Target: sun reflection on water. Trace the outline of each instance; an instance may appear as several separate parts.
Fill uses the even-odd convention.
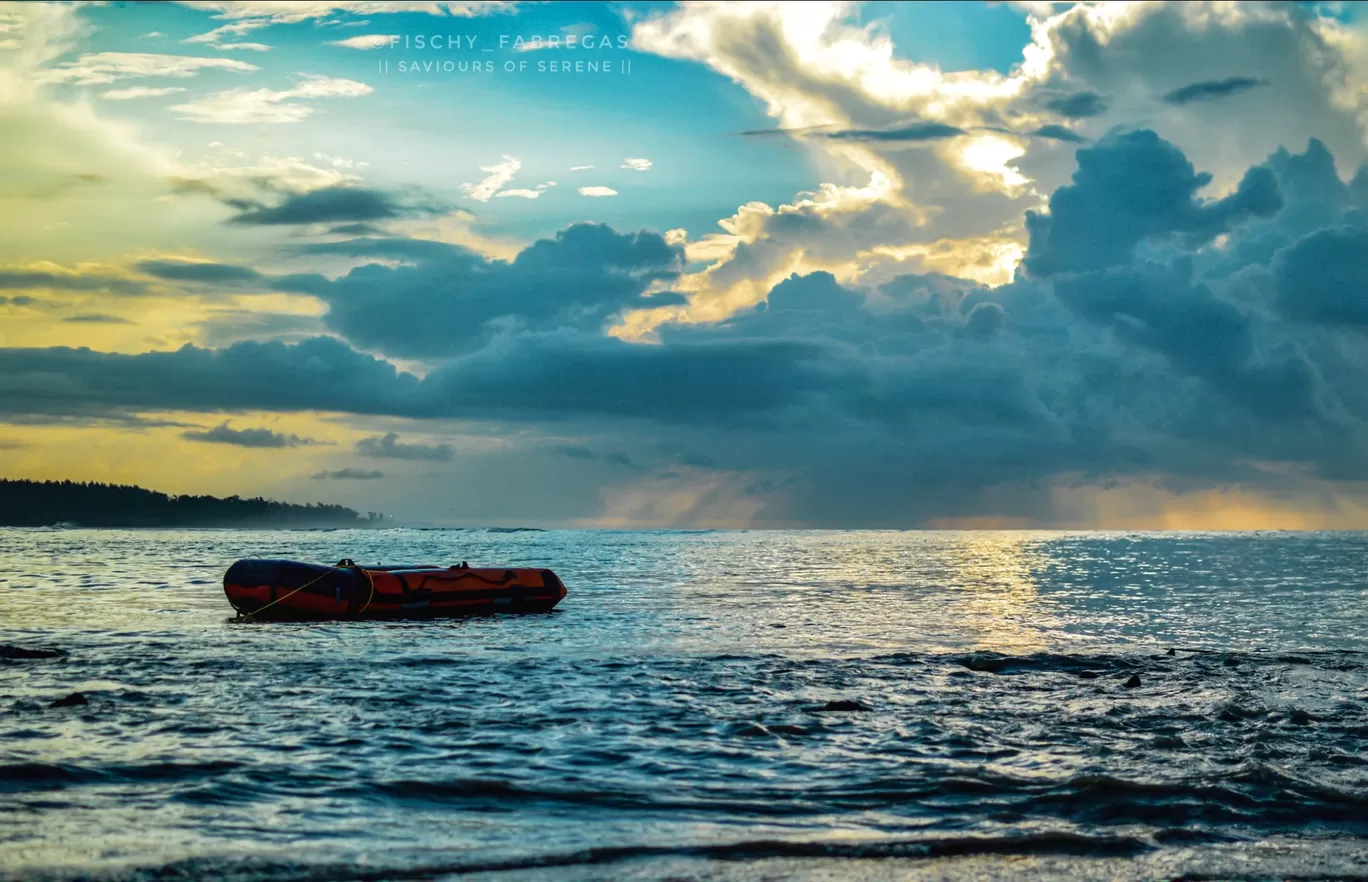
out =
[[[948,597],[948,612],[957,619],[958,629],[967,635],[977,635],[976,648],[1008,652],[1038,651],[1058,641],[1051,637],[1053,616],[1049,603],[1042,598],[1035,576],[1049,561],[1039,534],[1027,532],[972,532],[959,534],[941,550],[941,563],[951,574]]]

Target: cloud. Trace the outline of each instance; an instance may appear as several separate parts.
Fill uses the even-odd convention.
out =
[[[1044,275],[1063,271],[1097,269],[1129,263],[1137,244],[1180,237],[1193,245],[1204,244],[1247,218],[1270,216],[1282,207],[1282,198],[1272,171],[1261,166],[1248,170],[1235,193],[1217,201],[1200,201],[1195,194],[1212,180],[1209,173],[1197,173],[1184,153],[1149,130],[1141,130],[1106,137],[1094,147],[1079,149],[1073,183],[1059,189],[1050,197],[1048,213],[1028,212],[1026,223],[1031,243],[1022,265],[1033,274]]]
[[[628,467],[635,467],[632,459],[625,453],[618,451],[611,452],[601,455],[583,445],[559,444],[553,448],[558,455],[574,459],[603,462],[607,464]]]
[[[964,129],[942,123],[928,122],[919,122],[886,129],[845,129],[836,131],[822,132],[819,136],[833,140],[858,141],[906,142],[911,143],[931,141],[957,137],[966,134]]]
[[[690,246],[711,265],[685,284],[698,295],[688,310],[631,317],[622,333],[643,333],[664,320],[710,320],[750,305],[787,272],[827,270],[874,285],[893,273],[939,271],[1000,283],[1008,281],[1029,236],[1021,218],[1070,177],[1075,145],[1097,141],[1118,118],[1139,119],[1211,172],[1214,192],[1226,193],[1248,168],[1291,139],[1318,131],[1351,168],[1363,157],[1368,93],[1356,87],[1356,37],[1328,16],[1306,16],[1284,5],[1138,4],[1061,4],[1035,22],[1021,63],[1006,74],[991,70],[948,71],[906,60],[883,29],[867,27],[849,3],[806,3],[802,28],[774,4],[682,4],[643,15],[633,22],[633,49],[705,65],[748,91],[778,126],[765,132],[793,138],[833,180],[864,182],[872,198],[804,210],[803,202],[830,203],[801,193],[785,205],[766,206],[771,221],[749,204],[723,223],[744,226],[743,232],[708,236]],[[1228,69],[1257,70],[1269,80],[1267,105],[1278,112],[1249,113],[1239,102],[1212,102],[1198,115],[1156,102],[1154,97]],[[937,127],[946,136],[914,143],[895,138],[910,118]]]
[[[126,318],[118,316],[100,313],[90,313],[70,316],[62,319],[63,322],[72,323],[111,324],[133,324],[133,322]]]
[[[1274,269],[1276,282],[1276,306],[1282,314],[1293,320],[1345,327],[1368,328],[1368,231],[1361,220],[1357,225],[1318,230],[1278,253]]]
[[[428,445],[399,442],[397,433],[390,433],[385,435],[363,439],[357,442],[356,448],[359,454],[368,457],[426,461],[450,461],[453,457],[454,450],[449,444]]]
[[[187,103],[172,106],[170,110],[177,112],[180,119],[195,122],[241,125],[246,124],[282,124],[299,122],[313,114],[315,108],[311,104],[300,103],[299,99],[358,97],[370,94],[374,91],[369,85],[353,80],[315,75],[307,75],[292,89],[275,91],[267,88],[251,89],[242,88],[214,93]]]
[[[348,186],[334,186],[289,195],[278,204],[268,205],[237,203],[244,209],[230,219],[230,223],[241,225],[278,225],[367,222],[444,213],[448,208],[418,194],[396,194],[376,189]]]
[[[357,352],[334,338],[315,338],[295,344],[243,342],[215,351],[187,345],[178,350],[125,355],[61,347],[49,349],[0,349],[0,414],[77,415],[108,412],[113,409],[206,412],[233,410],[266,410],[276,412],[312,410],[359,413],[418,415],[421,411],[416,397],[420,381],[384,361]]]
[[[176,87],[152,88],[146,87],[133,87],[129,88],[106,91],[100,94],[104,99],[118,101],[152,97],[160,97],[185,91],[184,87]]]
[[[517,189],[501,190],[495,194],[495,198],[505,198],[510,197],[530,199],[535,199],[539,197],[550,188],[556,186],[556,182],[549,182],[538,185],[535,189]]]
[[[638,171],[646,171],[650,169],[653,164],[651,160],[643,158],[626,158],[620,167],[623,168]]]
[[[261,52],[270,51],[272,47],[266,44],[251,42],[237,42],[233,43],[218,43],[214,44],[214,48],[221,50],[233,50],[256,51]]]
[[[497,194],[503,186],[509,182],[521,167],[521,161],[515,157],[504,155],[502,163],[481,167],[481,171],[488,172],[487,176],[477,183],[463,182],[459,188],[470,198],[480,202],[487,202]]]
[[[578,188],[578,194],[589,197],[609,197],[618,195],[617,191],[605,186],[586,186]]]
[[[966,332],[972,336],[981,339],[987,339],[992,337],[1006,325],[1007,319],[1006,312],[1000,304],[990,301],[975,303],[966,315],[965,326]]]
[[[571,458],[589,460],[597,460],[597,455],[587,447],[577,445],[568,445],[562,444],[556,446],[555,451],[560,455]]]
[[[181,437],[192,441],[223,444],[252,448],[287,448],[319,444],[321,442],[291,434],[282,434],[264,428],[234,429],[230,428],[228,423],[224,422],[208,430],[183,432]]]
[[[1045,102],[1045,106],[1050,110],[1069,119],[1079,119],[1100,116],[1108,110],[1109,102],[1104,96],[1088,91],[1080,91],[1049,97]]]
[[[1162,96],[1163,102],[1174,105],[1183,105],[1196,101],[1212,100],[1242,93],[1261,86],[1270,85],[1267,80],[1248,77],[1230,77],[1225,79],[1193,83],[1166,93]]]
[[[195,282],[210,284],[227,284],[256,282],[263,278],[260,273],[247,267],[204,261],[170,260],[146,260],[135,264],[135,268],[140,272],[165,280]]]
[[[406,357],[443,357],[471,351],[509,330],[551,330],[576,327],[596,332],[622,310],[649,305],[655,287],[676,278],[683,267],[683,250],[651,232],[621,234],[604,225],[577,224],[525,247],[512,261],[491,260],[467,249],[435,242],[381,238],[352,240],[309,247],[309,254],[344,254],[352,257],[397,261],[398,265],[368,262],[331,281],[321,276],[300,276],[271,280],[275,289],[313,295],[329,305],[326,324],[350,339],[385,352]]]
[[[318,154],[312,162],[301,157],[267,155],[254,160],[219,145],[219,149],[200,163],[179,166],[169,178],[173,192],[183,195],[207,195],[240,212],[278,204],[290,196],[316,190],[360,183],[359,163],[343,162]]]
[[[63,63],[44,70],[39,77],[42,81],[50,83],[65,83],[81,86],[106,85],[123,79],[157,77],[189,78],[203,71],[215,69],[239,72],[251,72],[259,70],[257,66],[233,59],[214,57],[202,57],[141,53],[103,52],[82,55],[75,61]]]
[[[184,5],[195,9],[214,13],[214,18],[230,23],[205,34],[190,38],[194,42],[216,43],[226,35],[240,35],[272,25],[327,19],[336,15],[364,16],[403,13],[423,13],[434,16],[468,18],[516,11],[518,3],[501,0],[331,0],[292,0],[286,3],[275,0],[178,0]]]
[[[381,479],[385,477],[383,472],[378,470],[364,470],[349,467],[337,470],[323,471],[313,474],[311,478],[317,480],[372,480]]]
[[[114,294],[133,295],[146,293],[146,285],[142,281],[92,269],[69,269],[53,264],[45,263],[28,267],[0,266],[0,290],[39,289],[93,292],[108,292]]]
[[[328,45],[364,50],[368,50],[387,47],[401,38],[397,35],[390,35],[373,34],[357,36],[337,41],[331,41]]]
[[[1071,143],[1088,143],[1088,139],[1066,127],[1055,124],[1042,126],[1030,132],[1033,136]]]
[[[801,139],[810,138],[823,138],[835,141],[866,142],[926,142],[958,137],[967,134],[966,129],[938,122],[915,121],[902,123],[879,129],[841,128],[825,125],[790,128],[748,130],[738,133],[744,137],[767,138],[787,135]]]
[[[574,166],[569,168],[570,171],[576,171],[593,169],[595,167],[592,165],[583,165],[579,166]]]

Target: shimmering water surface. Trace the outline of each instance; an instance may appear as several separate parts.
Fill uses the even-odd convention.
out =
[[[342,531],[326,532],[0,530],[0,644],[66,651],[61,658],[0,660],[0,877],[183,879],[647,879],[1266,876],[1365,877],[1368,860],[1368,534],[1202,534]],[[305,560],[553,567],[571,592],[551,615],[408,623],[232,624],[220,580],[230,562],[252,554]],[[89,697],[87,706],[49,707],[76,690]]]

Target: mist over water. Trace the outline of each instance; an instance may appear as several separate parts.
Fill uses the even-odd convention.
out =
[[[386,530],[333,532],[0,530],[0,644],[66,652],[61,658],[0,659],[0,877],[323,879],[486,878],[896,878],[1037,875],[1118,878],[1179,874],[1365,876],[1368,866],[1368,533],[520,532]],[[570,594],[552,614],[404,623],[233,624],[221,581],[227,565],[250,554],[310,561],[552,567]],[[78,690],[88,705],[49,707]]]

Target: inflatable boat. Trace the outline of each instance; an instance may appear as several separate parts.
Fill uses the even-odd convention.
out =
[[[549,569],[510,569],[472,568],[465,563],[445,568],[430,565],[362,567],[347,558],[332,567],[284,560],[245,559],[235,562],[224,575],[224,591],[240,619],[275,620],[382,618],[417,618],[504,613],[534,613],[551,611],[567,593],[562,581]]]

